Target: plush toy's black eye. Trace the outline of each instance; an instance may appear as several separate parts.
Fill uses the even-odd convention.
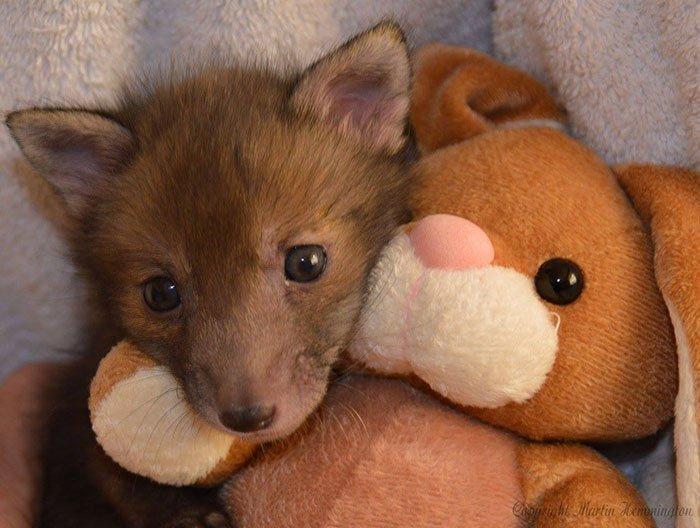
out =
[[[166,312],[174,309],[179,306],[181,302],[176,285],[172,279],[164,276],[159,276],[150,279],[145,283],[143,293],[146,304],[153,310],[157,312]]]
[[[540,267],[535,277],[535,284],[538,294],[546,301],[559,305],[565,305],[573,302],[581,295],[584,285],[584,281],[583,272],[577,264],[567,259],[561,258],[554,258],[543,263]]]
[[[285,261],[285,276],[290,280],[303,283],[312,281],[318,278],[323,273],[326,263],[326,254],[324,248],[319,245],[302,245],[298,246],[294,246],[287,250]]]

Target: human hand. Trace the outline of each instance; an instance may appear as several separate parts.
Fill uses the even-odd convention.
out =
[[[56,366],[51,364],[36,363],[28,365],[17,371],[0,384],[0,528],[30,528],[34,525],[40,490],[40,474],[38,430],[41,425],[40,402],[42,391]]]

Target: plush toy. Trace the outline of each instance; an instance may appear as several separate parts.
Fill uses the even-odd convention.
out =
[[[534,507],[576,506],[589,499],[612,505],[617,525],[644,526],[648,519],[625,517],[621,505],[635,499],[617,474],[585,448],[530,441],[614,441],[636,439],[655,432],[673,417],[675,399],[679,507],[700,512],[700,448],[698,431],[700,351],[700,267],[695,260],[700,244],[700,179],[692,171],[646,167],[608,168],[598,156],[566,134],[564,118],[543,86],[530,77],[477,52],[434,44],[417,53],[411,115],[422,157],[418,165],[421,181],[413,196],[415,219],[389,245],[373,276],[374,293],[368,299],[359,335],[351,351],[352,357],[380,373],[413,378],[481,420],[529,438],[516,448],[525,503]],[[700,516],[679,516],[679,526],[698,526]],[[556,520],[537,519],[537,526],[560,526]],[[613,526],[604,519],[587,525]]]
[[[161,483],[176,486],[190,485],[209,486],[219,484],[246,461],[254,451],[253,446],[208,424],[190,408],[177,381],[165,367],[158,365],[149,357],[141,353],[126,340],[117,345],[102,359],[91,385],[89,404],[92,425],[98,441],[109,456],[127,470]]]
[[[385,375],[409,378],[447,400],[443,404],[396,381],[352,378],[333,388],[317,416],[287,442],[268,447],[233,476],[223,493],[239,526],[521,526],[525,520],[536,526],[653,526],[650,515],[638,493],[601,455],[581,445],[545,441],[606,441],[638,438],[652,433],[673,417],[675,400],[679,506],[699,511],[698,384],[700,333],[700,267],[692,262],[700,249],[698,176],[687,171],[647,167],[607,168],[595,154],[565,134],[563,117],[544,88],[531,78],[478,53],[454,47],[430,46],[417,53],[412,119],[423,158],[419,163],[421,180],[414,197],[415,218],[387,248],[372,278],[373,287],[349,358]],[[124,345],[109,353],[93,385],[91,406],[94,428],[106,452],[126,468],[168,484],[207,483],[240,465],[253,448],[233,442],[211,449],[209,435],[193,434],[170,406],[168,425],[141,424],[130,416],[168,390],[177,391],[163,370],[139,359],[125,368],[119,357],[140,357]],[[682,528],[697,526],[697,515],[678,516]],[[156,379],[165,377],[154,389],[130,388]],[[164,442],[150,440],[141,429],[158,431]],[[178,451],[177,435],[185,435],[189,451]],[[232,454],[233,464],[221,464]]]

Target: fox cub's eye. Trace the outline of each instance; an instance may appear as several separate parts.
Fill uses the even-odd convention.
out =
[[[299,246],[294,246],[287,250],[285,261],[285,272],[286,278],[292,281],[301,283],[310,282],[320,277],[325,268],[326,262],[326,256],[325,249],[319,245],[301,245]]]
[[[551,303],[559,305],[565,305],[573,302],[581,295],[584,285],[584,281],[583,272],[577,264],[567,259],[561,258],[554,258],[543,263],[540,267],[535,277],[535,284],[538,294],[545,300]]]
[[[143,291],[144,299],[147,305],[153,310],[157,312],[166,312],[174,309],[179,306],[181,302],[175,282],[169,278],[164,276],[160,276],[149,279],[145,284]]]

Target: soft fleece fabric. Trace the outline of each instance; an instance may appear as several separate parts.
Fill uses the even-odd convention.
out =
[[[618,0],[495,0],[493,27],[496,54],[502,59],[529,72],[548,85],[566,108],[573,133],[600,153],[609,164],[633,162],[700,167],[700,3],[695,0],[646,0],[639,2],[622,2]]]

